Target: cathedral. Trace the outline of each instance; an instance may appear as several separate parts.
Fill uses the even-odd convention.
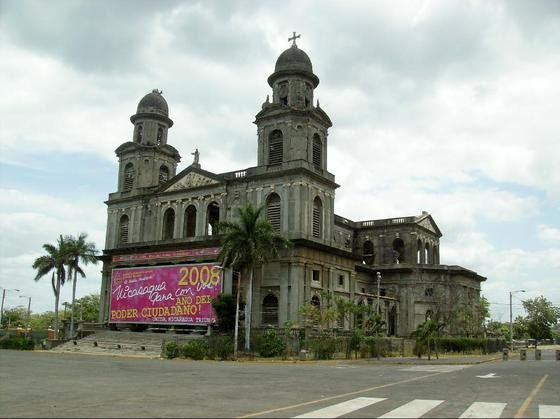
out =
[[[392,336],[408,336],[421,323],[437,313],[445,317],[461,311],[476,316],[480,295],[480,285],[486,278],[466,268],[440,263],[440,230],[429,213],[384,219],[351,220],[335,213],[335,191],[339,186],[328,169],[328,132],[332,124],[330,117],[313,98],[319,81],[308,55],[297,46],[294,36],[291,46],[278,57],[274,70],[267,80],[272,92],[256,115],[254,122],[257,128],[256,165],[231,172],[215,173],[205,170],[200,163],[198,150],[194,151],[192,164],[177,174],[180,153],[173,145],[169,133],[174,123],[170,116],[168,104],[160,91],[154,90],[142,98],[130,120],[133,126],[132,139],[116,148],[119,165],[117,191],[110,193],[107,201],[108,213],[102,276],[100,321],[110,325],[115,318],[111,308],[115,273],[129,269],[216,264],[221,239],[216,233],[216,223],[224,220],[235,221],[240,207],[248,203],[264,208],[263,213],[275,229],[293,242],[293,247],[255,272],[251,320],[253,327],[283,327],[287,320],[302,324],[297,309],[307,302],[322,307],[326,294],[373,307],[380,311],[387,325],[386,334]],[[222,269],[221,293],[235,293],[238,273]],[[354,319],[340,318],[336,326],[343,330],[352,330]],[[449,322],[448,333],[458,333]],[[164,327],[174,326],[174,322],[160,323]]]

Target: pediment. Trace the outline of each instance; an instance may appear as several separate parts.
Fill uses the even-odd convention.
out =
[[[169,187],[165,190],[166,192],[171,191],[181,190],[193,188],[203,186],[209,185],[218,184],[219,182],[212,178],[208,177],[193,171],[188,173],[183,177]]]
[[[419,225],[435,233],[436,233],[436,231],[433,225],[429,219],[427,218],[426,218],[419,222]]]

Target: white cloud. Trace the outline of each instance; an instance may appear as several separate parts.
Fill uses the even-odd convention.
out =
[[[538,226],[538,230],[537,232],[538,238],[544,241],[559,242],[560,242],[560,229],[547,225],[541,224]]]

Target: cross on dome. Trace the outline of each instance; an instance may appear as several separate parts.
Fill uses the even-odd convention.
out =
[[[296,36],[296,32],[294,30],[292,37],[289,37],[288,39],[289,43],[291,41],[293,42],[292,46],[297,46],[296,43],[296,39],[301,37],[301,34],[297,35]]]

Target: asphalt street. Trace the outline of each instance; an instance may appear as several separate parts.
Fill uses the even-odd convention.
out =
[[[388,364],[358,361],[338,361],[283,363],[197,361],[147,359],[40,352],[25,352],[2,350],[0,354],[0,417],[307,417],[421,417],[459,417],[463,415],[477,417],[558,417],[560,413],[560,361],[554,361],[552,351],[544,351],[542,359],[496,361],[472,365],[418,364]]]

